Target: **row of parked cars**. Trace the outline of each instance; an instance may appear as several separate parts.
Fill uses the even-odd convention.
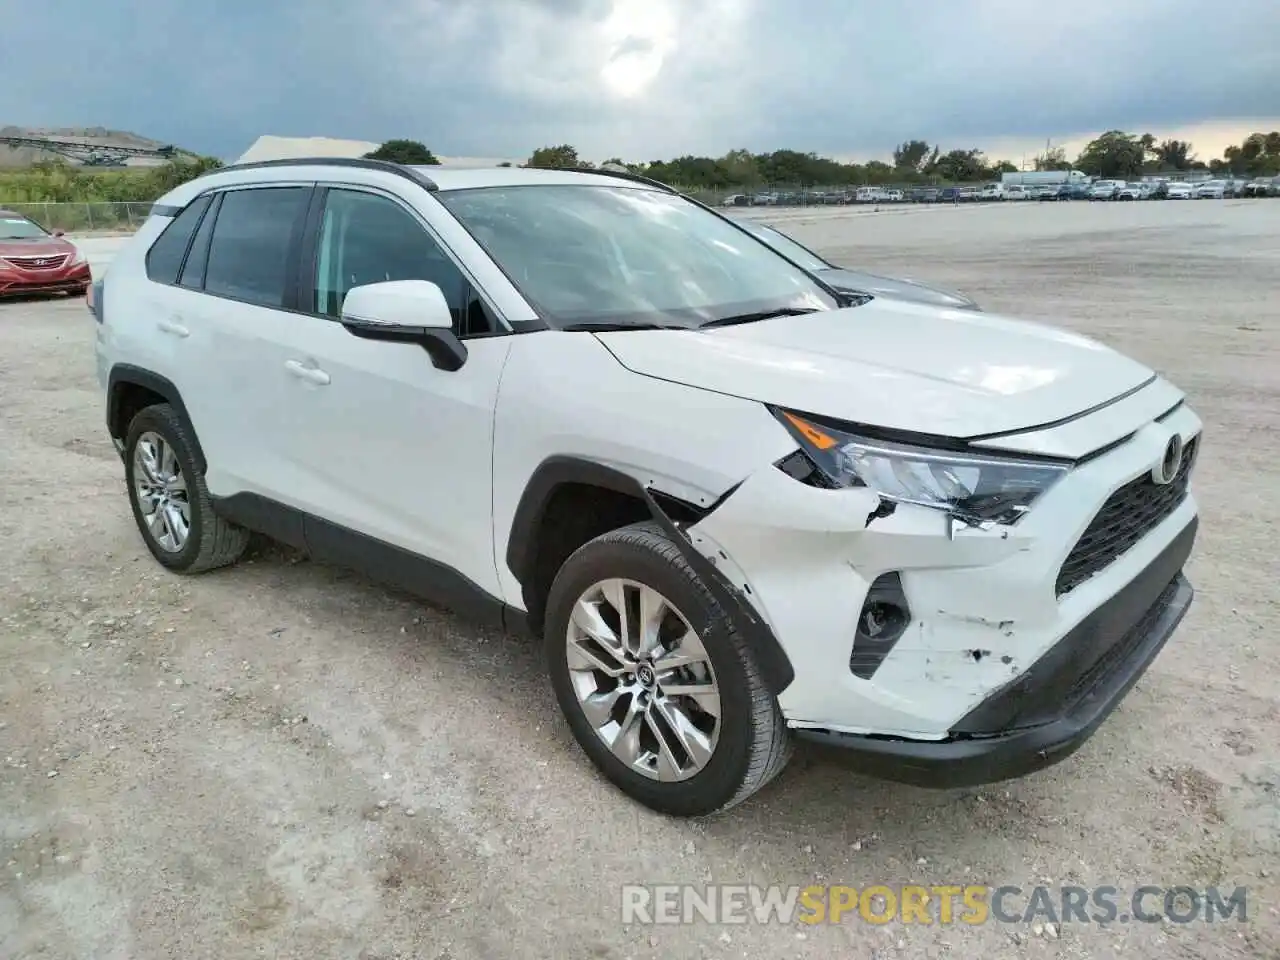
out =
[[[1280,196],[1280,176],[1249,180],[1229,178],[1198,181],[1152,181],[1097,180],[1042,185],[990,183],[984,186],[899,188],[867,187],[845,190],[771,191],[730,195],[721,202],[724,207],[918,203],[959,203],[1005,201],[1212,199],[1255,196]]]

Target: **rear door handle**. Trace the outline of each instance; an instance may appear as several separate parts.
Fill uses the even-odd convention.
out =
[[[186,327],[172,320],[160,320],[157,324],[158,329],[163,332],[171,334],[181,338],[189,337],[190,332]]]
[[[327,385],[331,382],[331,378],[325,371],[313,366],[308,366],[299,361],[290,359],[285,362],[286,369],[294,376],[312,383],[320,385]]]

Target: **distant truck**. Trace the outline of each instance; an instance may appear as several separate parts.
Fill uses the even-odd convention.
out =
[[[1032,188],[1065,184],[1085,184],[1089,179],[1084,173],[1074,170],[1060,170],[1058,171],[1047,171],[1003,173],[1000,182],[1006,187],[1013,185],[1020,185]]]

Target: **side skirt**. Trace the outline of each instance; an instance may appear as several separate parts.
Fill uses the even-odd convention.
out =
[[[315,561],[356,571],[379,583],[404,591],[476,623],[522,634],[528,632],[525,612],[509,606],[458,571],[404,549],[258,495],[245,493],[214,499],[213,508],[223,518],[279,542],[308,553]]]

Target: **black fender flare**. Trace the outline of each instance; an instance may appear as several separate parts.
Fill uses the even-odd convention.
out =
[[[663,506],[663,502],[677,502],[695,515],[706,516],[738,488],[736,484],[716,501],[708,505],[689,504],[646,486],[629,474],[589,459],[572,456],[553,456],[542,462],[529,479],[515,512],[507,541],[506,562],[518,581],[525,582],[535,562],[540,528],[548,505],[557,489],[566,483],[593,486],[632,496],[646,503],[652,516],[665,530],[720,604],[731,614],[750,647],[767,685],[775,696],[781,694],[794,679],[794,668],[770,627],[739,588],[730,581],[720,569],[694,546],[684,528]]]
[[[117,433],[120,405],[125,386],[141,387],[161,397],[175,409],[185,422],[194,446],[193,454],[201,471],[207,469],[207,463],[197,434],[179,390],[170,380],[145,368],[130,364],[120,363],[113,366],[108,374],[106,420],[109,433],[114,439],[124,441],[128,425],[123,423]]]

